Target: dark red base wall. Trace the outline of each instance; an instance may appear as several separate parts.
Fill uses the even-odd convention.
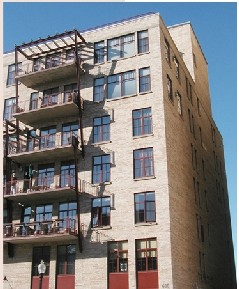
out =
[[[33,276],[32,279],[32,287],[30,288],[35,289],[39,289],[40,281],[40,280],[39,276]],[[42,281],[42,289],[48,289],[49,287],[49,276],[43,276]]]
[[[137,289],[158,289],[158,271],[148,271],[146,272],[142,271],[137,273]]]
[[[57,289],[75,289],[75,275],[58,275],[57,278]]]
[[[110,273],[109,276],[109,289],[127,289],[129,288],[128,281],[128,273]]]

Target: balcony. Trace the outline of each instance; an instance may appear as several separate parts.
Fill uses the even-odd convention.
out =
[[[8,223],[3,225],[3,241],[14,244],[36,243],[40,242],[59,241],[70,241],[77,238],[76,219],[64,218],[66,219],[59,219],[40,221],[35,221],[27,223]]]
[[[16,77],[21,83],[30,88],[37,90],[41,90],[43,84],[49,83],[58,82],[64,79],[71,79],[75,81],[77,80],[76,67],[74,56],[69,58],[57,56],[57,57],[49,59],[45,61],[39,62],[37,64],[31,63],[27,63],[26,65],[22,65],[21,70]],[[80,66],[80,71],[83,75],[84,71]]]
[[[22,138],[18,141],[9,140],[8,145],[8,156],[14,161],[20,163],[26,163],[37,162],[42,161],[45,157],[49,160],[68,158],[74,158],[74,153],[72,143],[73,136],[76,137],[80,144],[80,140],[75,132],[70,132],[66,133],[58,132],[58,133],[41,136],[37,136],[33,138],[27,140],[26,138]]]
[[[74,93],[68,93],[57,93],[49,95],[45,95],[41,98],[35,99],[31,101],[29,100],[19,102],[17,109],[15,108],[13,115],[16,119],[27,125],[34,127],[38,127],[43,125],[43,123],[49,121],[49,118],[54,119],[70,116],[78,116],[79,110],[77,104],[78,103],[77,98],[77,93],[73,92]]]
[[[14,200],[18,202],[26,201],[27,198],[30,198],[31,200],[38,201],[42,200],[44,193],[44,200],[47,200],[53,198],[57,195],[57,198],[65,198],[66,196],[69,198],[75,198],[75,179],[74,175],[56,175],[48,176],[42,175],[40,176],[32,177],[32,179],[28,179],[14,180],[10,181],[5,184],[3,189],[4,197],[10,200]],[[80,191],[81,182],[80,178],[78,182]]]
[[[44,200],[52,199],[57,195],[57,199],[66,198],[70,198],[74,199],[76,197],[75,186],[75,179],[73,175],[55,175],[53,176],[48,176],[34,177],[30,179],[13,180],[8,182],[4,184],[3,189],[4,198],[18,202],[25,202],[28,197],[32,200],[37,201],[41,201],[44,193]],[[83,193],[91,197],[97,197],[103,194],[100,186],[94,186],[90,183],[84,180],[78,179],[78,192]],[[109,192],[105,192],[109,194]]]

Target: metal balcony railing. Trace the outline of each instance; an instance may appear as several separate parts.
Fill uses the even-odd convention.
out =
[[[8,223],[3,225],[3,237],[6,238],[18,237],[37,236],[41,235],[60,234],[77,234],[76,225],[76,220],[71,218],[63,218],[61,219],[35,221],[27,223],[22,222],[20,223]]]
[[[38,59],[32,63],[28,63],[22,64],[21,69],[22,70],[18,71],[18,76],[20,76],[22,75],[36,72],[46,70],[53,68],[58,67],[69,64],[73,64],[75,62],[75,58],[73,54],[72,55],[62,56],[58,55],[54,55],[47,57],[43,57],[45,58]]]
[[[18,113],[32,111],[38,110],[43,108],[50,107],[58,105],[63,105],[69,103],[77,103],[77,92],[66,92],[62,93],[57,93],[45,95],[36,99],[30,100],[19,101],[17,109],[16,107],[15,107],[12,113]]]
[[[3,188],[4,196],[12,196],[21,194],[38,192],[43,191],[52,191],[60,189],[67,188],[75,189],[75,176],[72,174],[63,174],[59,175],[40,175],[36,177],[33,176],[31,179],[27,179],[13,180],[5,183]]]
[[[76,132],[69,132],[61,133],[63,132],[59,132],[54,134],[48,134],[43,136],[39,136],[27,140],[22,138],[18,141],[9,140],[8,145],[8,155],[12,155],[20,153],[29,152],[42,151],[46,149],[50,149],[59,148],[71,145],[72,143],[72,138],[73,136],[77,137],[77,138],[80,143],[80,138],[78,137]]]

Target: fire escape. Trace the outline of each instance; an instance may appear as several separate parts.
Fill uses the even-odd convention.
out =
[[[4,223],[4,242],[8,243],[11,252],[11,245],[22,243],[48,241],[53,237],[62,240],[71,240],[71,238],[78,238],[80,253],[82,249],[82,225],[80,221],[80,204],[79,193],[89,190],[96,195],[98,188],[92,188],[90,184],[78,178],[78,156],[84,157],[85,153],[82,121],[83,103],[80,92],[81,77],[84,73],[80,54],[82,49],[86,44],[85,40],[77,30],[73,30],[31,42],[15,47],[15,81],[16,103],[14,121],[5,120],[4,139],[4,169],[5,173],[4,196],[4,203],[8,213],[8,223]],[[13,203],[20,205],[25,202],[39,202],[42,198],[46,200],[56,197],[64,197],[65,195],[70,196],[76,200],[77,208],[77,220],[61,220],[57,219],[38,222],[20,223],[13,222]],[[37,163],[47,159],[53,161],[60,158],[67,159],[74,158],[74,174],[68,176],[68,180],[62,185],[60,175],[49,176],[39,176],[32,164]],[[79,120],[79,131],[75,133],[69,132],[67,139],[63,138],[62,132],[40,134],[40,130],[44,125],[60,118],[70,116]],[[55,91],[44,93],[45,88],[68,78],[75,81],[78,86],[68,92],[60,93]],[[27,100],[21,101],[19,97],[19,84],[41,93],[41,97]],[[64,234],[59,233],[59,225],[62,221],[66,223]],[[16,171],[24,171],[24,177],[20,179],[16,177]],[[19,62],[20,58],[25,60],[20,68]]]

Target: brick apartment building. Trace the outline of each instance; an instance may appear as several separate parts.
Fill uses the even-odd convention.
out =
[[[185,289],[235,289],[236,285],[230,217],[222,138],[212,117],[207,68],[207,62],[190,23],[185,23],[167,27],[158,13],[150,13],[80,32],[75,30],[36,40],[15,47],[14,51],[4,54],[4,191],[4,218],[3,231],[4,253],[4,289],[39,289],[38,265],[42,259],[47,266],[42,281],[42,289],[150,289],[154,288]]]

